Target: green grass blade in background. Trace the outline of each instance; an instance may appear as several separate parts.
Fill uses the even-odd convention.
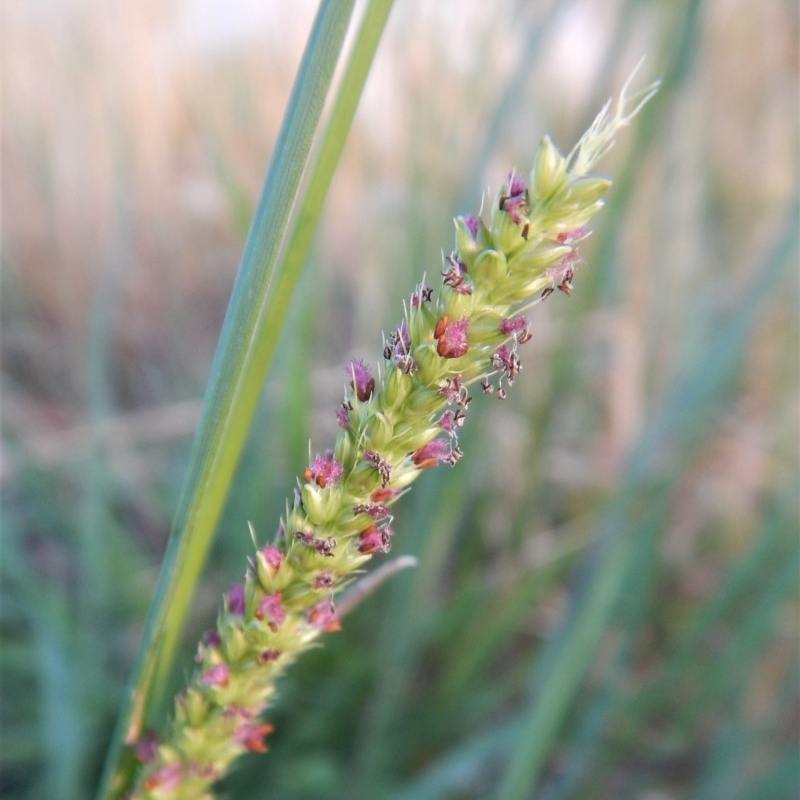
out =
[[[616,296],[620,290],[618,283],[619,278],[615,271],[616,251],[620,236],[621,219],[629,205],[630,197],[638,179],[640,166],[664,127],[664,120],[676,97],[681,95],[691,83],[696,55],[701,45],[703,0],[685,0],[682,7],[675,3],[676,18],[662,41],[666,56],[658,61],[665,64],[658,92],[644,108],[635,123],[636,135],[628,154],[628,167],[615,177],[604,211],[604,222],[599,233],[595,266],[586,275],[586,293],[596,303],[602,295],[606,301]]]
[[[122,760],[122,743],[136,738],[152,709],[161,706],[161,695],[194,588],[203,566],[252,420],[272,353],[263,334],[279,314],[274,305],[272,289],[289,218],[347,30],[355,1],[321,3],[302,61],[247,242],[212,368],[203,412],[152,609],[149,616],[132,681],[119,718],[99,796],[116,796],[123,790],[134,767],[130,759]]]
[[[775,247],[744,292],[737,310],[725,324],[718,327],[716,336],[675,391],[660,416],[643,437],[629,464],[628,480],[612,503],[602,529],[609,539],[606,551],[596,565],[594,575],[566,630],[552,642],[535,663],[528,721],[509,762],[509,767],[497,795],[498,800],[526,800],[536,788],[547,755],[558,735],[573,698],[587,669],[612,612],[637,551],[649,537],[626,521],[633,508],[633,498],[641,493],[650,472],[649,464],[667,443],[683,440],[682,461],[687,461],[699,440],[691,438],[697,430],[714,424],[719,399],[728,381],[740,365],[748,340],[768,300],[781,284],[780,280],[797,247],[796,211],[794,207],[783,230],[775,239]],[[649,517],[652,525],[662,524],[665,510],[654,505]],[[660,502],[665,504],[669,497],[662,494]]]

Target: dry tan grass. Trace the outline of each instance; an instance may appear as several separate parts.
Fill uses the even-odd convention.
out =
[[[4,6],[3,200],[5,425],[11,433],[33,441],[86,421],[93,319],[107,340],[112,412],[168,405],[200,393],[240,253],[245,210],[254,203],[315,5],[310,2],[229,7],[129,1],[108,5],[72,0],[53,9],[37,3]],[[677,367],[703,339],[702,308],[723,308],[757,267],[796,188],[796,108],[797,17],[786,4],[739,2],[708,4],[694,74],[664,119],[660,149],[642,166],[619,248],[617,302],[584,320],[583,337],[602,361],[591,366],[604,423],[577,463],[563,452],[554,452],[554,469],[566,482],[612,484],[648,416],[668,391]],[[321,322],[319,358],[343,361],[349,348],[372,342],[393,318],[395,298],[423,268],[434,274],[438,246],[448,246],[450,213],[485,130],[481,124],[514,74],[531,21],[547,18],[547,7],[523,13],[513,4],[491,13],[480,3],[445,3],[435,9],[419,1],[397,7],[334,186],[317,267],[324,287],[341,283],[344,302]],[[782,469],[767,457],[784,435],[797,436],[785,379],[787,337],[796,335],[796,321],[780,316],[767,323],[751,353],[742,401],[726,411],[724,431],[697,468],[704,503],[736,517]],[[493,157],[476,180],[482,187],[522,160],[545,125],[564,143],[579,129],[594,75],[607,52],[618,6],[607,4],[605,15],[587,2],[569,5],[550,29],[550,39],[516,103],[514,125],[498,137]],[[619,76],[645,50],[657,64],[668,12],[657,5],[636,20],[620,60]],[[559,338],[559,323],[543,313],[533,348],[546,349]],[[342,380],[332,369],[318,404],[328,412]],[[609,173],[619,168],[623,144],[609,162]],[[432,261],[396,269],[423,254]],[[430,238],[408,241],[409,229]]]

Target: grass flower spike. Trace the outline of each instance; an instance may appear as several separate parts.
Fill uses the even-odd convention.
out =
[[[577,246],[588,233],[588,223],[601,206],[611,181],[588,174],[597,160],[612,146],[614,136],[655,92],[655,84],[629,99],[626,85],[612,114],[608,104],[567,158],[546,137],[539,146],[530,175],[511,173],[493,200],[487,216],[460,216],[455,221],[455,250],[443,260],[439,291],[422,281],[405,302],[403,318],[385,339],[382,365],[375,368],[356,358],[345,367],[346,394],[336,414],[340,432],[333,448],[316,455],[303,473],[272,543],[257,547],[242,583],[234,584],[224,599],[216,626],[199,643],[192,682],[176,699],[174,714],[164,738],[141,741],[136,753],[143,764],[133,798],[211,798],[213,783],[225,774],[234,760],[246,751],[266,751],[265,737],[273,729],[260,718],[273,694],[277,677],[324,633],[339,629],[335,595],[353,580],[373,554],[389,552],[393,541],[392,506],[422,471],[442,465],[455,465],[462,456],[458,436],[467,416],[474,386],[503,400],[522,369],[521,349],[532,336],[527,311],[557,290],[569,295],[579,258]]]

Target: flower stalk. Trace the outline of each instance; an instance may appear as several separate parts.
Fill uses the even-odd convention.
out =
[[[502,401],[522,369],[520,348],[532,338],[527,311],[559,289],[568,296],[579,260],[578,243],[588,235],[588,223],[601,207],[611,181],[590,175],[593,165],[612,146],[616,132],[625,126],[657,89],[655,83],[629,99],[626,84],[613,111],[608,103],[567,158],[546,137],[541,141],[529,177],[511,172],[493,201],[487,219],[471,215],[455,218],[455,250],[444,259],[438,292],[422,281],[405,302],[403,319],[384,341],[383,364],[376,369],[355,358],[345,368],[346,390],[336,416],[340,431],[333,448],[317,455],[303,472],[272,542],[255,548],[243,581],[234,585],[224,598],[216,624],[199,642],[191,684],[176,698],[174,713],[163,739],[149,735],[135,746],[142,765],[132,798],[211,798],[213,784],[225,775],[236,758],[248,751],[263,752],[272,726],[260,718],[275,691],[276,678],[324,633],[340,629],[340,616],[335,599],[375,554],[389,552],[393,540],[392,507],[424,469],[455,464],[462,458],[457,436],[467,417],[473,385]]]

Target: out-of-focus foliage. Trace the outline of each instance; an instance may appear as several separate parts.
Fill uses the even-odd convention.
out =
[[[662,76],[663,90],[601,165],[616,181],[569,298],[555,297],[532,314],[534,339],[522,350],[524,370],[505,404],[476,392],[456,469],[430,471],[398,507],[394,554],[414,553],[421,565],[386,584],[286,678],[272,714],[271,754],[250,759],[225,787],[232,797],[309,798],[661,797],[789,798],[797,784],[798,392],[797,9],[789,2],[441,2],[397,3],[375,64],[264,399],[187,632],[184,664],[227,586],[243,573],[250,520],[263,540],[269,537],[309,453],[332,442],[346,359],[380,360],[381,335],[401,318],[401,301],[424,272],[433,280],[452,245],[452,215],[475,211],[511,168],[525,169],[543,132],[566,150],[643,54],[642,81]],[[3,6],[2,297],[3,402],[0,794],[8,798],[86,797],[95,783],[152,593],[214,348],[248,222],[314,10],[314,3],[63,2]]]

